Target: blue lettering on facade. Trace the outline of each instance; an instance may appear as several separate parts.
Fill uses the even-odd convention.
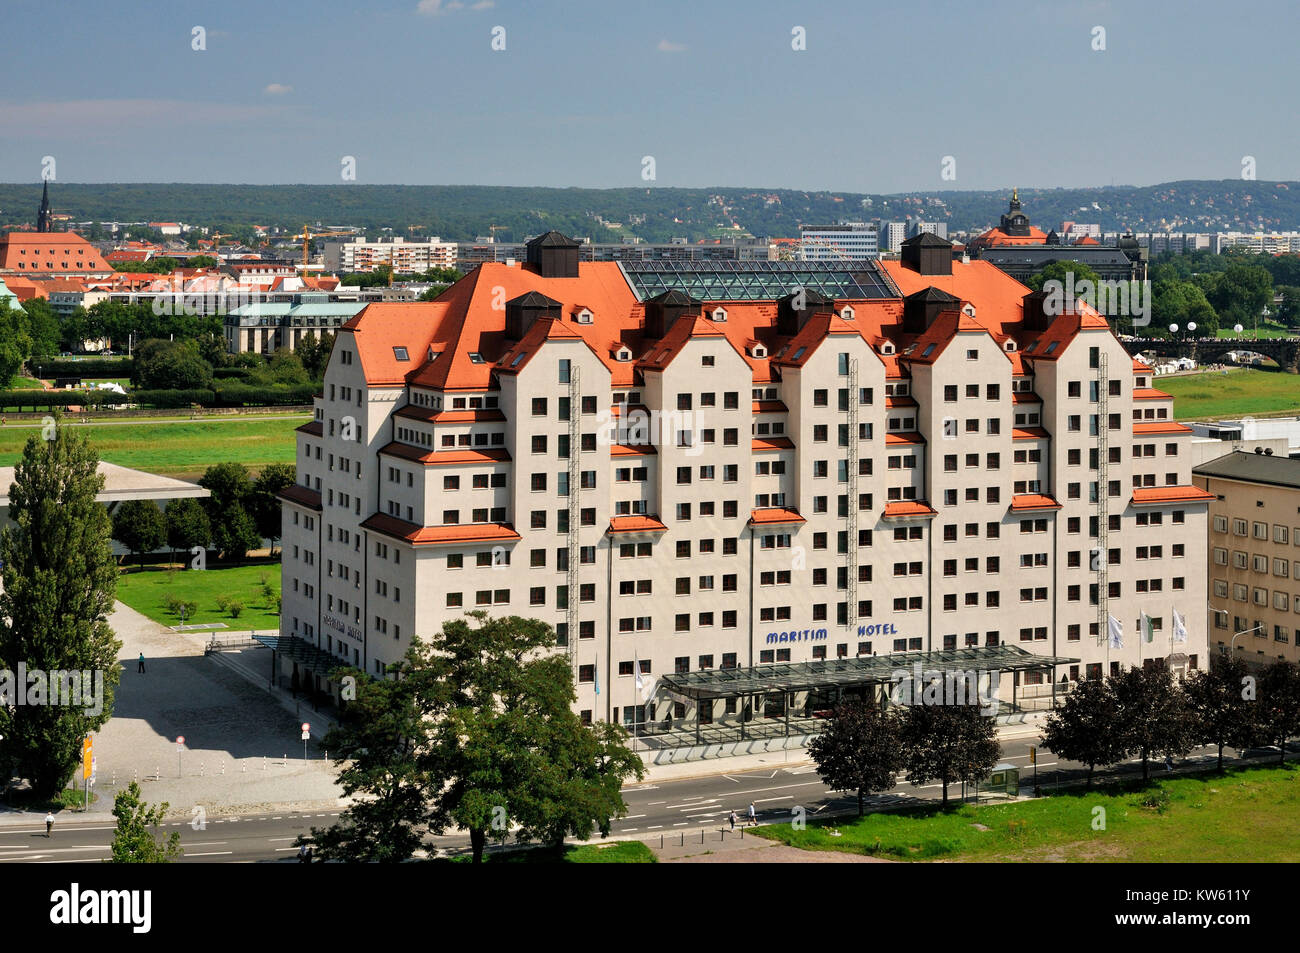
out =
[[[767,644],[807,641],[825,641],[828,637],[828,629],[811,629],[777,632],[769,632],[766,637]]]
[[[881,623],[877,624],[860,625],[858,628],[858,637],[880,635],[898,635],[895,623]]]

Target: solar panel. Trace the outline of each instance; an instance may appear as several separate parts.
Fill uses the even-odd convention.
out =
[[[848,265],[842,262],[702,261],[658,260],[653,261],[625,261],[618,263],[632,289],[642,301],[670,290],[679,290],[701,301],[744,301],[771,300],[802,290],[814,290],[834,300],[899,298],[899,294],[874,260]]]

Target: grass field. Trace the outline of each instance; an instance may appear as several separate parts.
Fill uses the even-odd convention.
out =
[[[1157,377],[1153,379],[1153,386],[1174,396],[1175,417],[1180,420],[1227,417],[1295,411],[1300,411],[1300,375],[1251,369],[1229,370],[1227,375],[1217,372],[1184,376]]]
[[[42,381],[34,379],[15,375],[12,379],[6,390],[39,390],[43,389]]]
[[[1294,821],[1300,806],[1300,771],[1291,766],[1237,770],[1154,781],[1146,789],[1110,787],[988,806],[959,805],[945,812],[936,806],[873,814],[839,823],[821,821],[796,832],[787,824],[755,828],[753,833],[803,849],[844,851],[899,859],[1000,862],[1082,861],[1137,862],[1300,862],[1300,826]]]
[[[147,566],[143,569],[132,566],[119,573],[117,599],[160,624],[171,626],[182,624],[179,616],[167,608],[166,599],[169,594],[179,599],[198,603],[198,608],[193,617],[185,618],[185,625],[221,622],[230,630],[275,629],[280,625],[274,602],[268,601],[260,589],[263,573],[277,593],[280,589],[280,565],[278,561],[261,560],[244,566],[211,568],[206,570],[176,570]],[[225,595],[243,602],[244,609],[236,619],[217,605],[217,598]]]
[[[308,415],[290,415],[273,419],[249,420],[234,417],[204,420],[135,418],[104,422],[100,418],[88,425],[68,424],[87,435],[105,461],[164,475],[195,479],[210,465],[228,461],[241,462],[255,471],[271,463],[293,463],[296,450],[294,429],[309,419]],[[39,432],[39,422],[13,424],[0,428],[0,466],[15,465],[29,436]]]
[[[1220,328],[1217,333],[1218,338],[1256,338],[1275,338],[1295,336],[1299,332],[1295,329],[1274,322],[1264,321],[1257,325],[1243,325],[1243,330],[1240,335],[1230,326],[1226,328]]]

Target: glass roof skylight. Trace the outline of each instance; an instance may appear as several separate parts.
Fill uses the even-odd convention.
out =
[[[670,290],[679,290],[700,301],[724,301],[771,300],[802,290],[814,290],[832,299],[875,299],[900,297],[899,292],[875,261],[865,261],[851,265],[833,262],[718,261],[626,261],[618,263],[633,290],[642,301]]]

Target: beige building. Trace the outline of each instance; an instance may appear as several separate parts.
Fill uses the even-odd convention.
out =
[[[1182,670],[1206,664],[1204,535],[1209,494],[1192,486],[1188,428],[1174,422],[1171,404],[1095,313],[1045,314],[1043,299],[987,263],[954,261],[950,244],[927,234],[907,242],[899,262],[834,263],[579,263],[576,244],[553,232],[531,243],[527,264],[484,263],[432,303],[372,304],[341,329],[313,421],[299,429],[297,485],[284,493],[283,638],[377,675],[418,636],[473,608],[546,619],[573,660],[581,714],[700,737],[701,729],[812,718],[840,693],[919,662],[997,671],[1002,702],[1044,704],[1074,681],[1123,666],[1164,661]],[[1106,638],[1110,615],[1124,628],[1122,648]],[[1174,610],[1186,619],[1187,639],[1175,642]],[[1142,615],[1152,619],[1152,642],[1137,637]],[[776,688],[727,693],[726,683]]]
[[[1207,564],[1210,592],[1208,614],[1212,650],[1226,654],[1229,650],[1264,663],[1279,658],[1300,661],[1296,638],[1300,631],[1300,460],[1260,453],[1236,451],[1195,467],[1193,482],[1215,496],[1210,506]]]
[[[371,272],[381,265],[389,265],[396,274],[422,273],[436,267],[456,267],[458,243],[442,241],[436,237],[424,242],[410,242],[400,238],[369,242],[362,236],[345,242],[323,242],[323,261],[327,269],[341,273]]]

